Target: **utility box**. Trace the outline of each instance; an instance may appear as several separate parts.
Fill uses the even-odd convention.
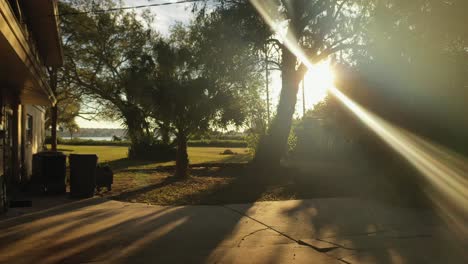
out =
[[[93,197],[94,195],[96,184],[96,169],[98,157],[94,154],[69,154],[70,176],[70,195],[75,198],[86,198]]]
[[[97,166],[96,177],[96,187],[98,192],[100,191],[102,187],[106,187],[107,191],[111,191],[111,189],[113,182],[113,173],[111,168],[107,165],[99,165]]]
[[[32,179],[33,183],[39,185],[44,192],[49,193],[58,194],[62,194],[66,192],[66,156],[61,152],[43,151],[45,152],[40,152],[33,155],[33,174]]]

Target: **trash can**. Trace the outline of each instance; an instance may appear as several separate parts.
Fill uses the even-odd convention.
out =
[[[40,152],[33,155],[33,171],[32,182],[40,186],[42,190],[48,193],[61,194],[66,193],[66,156],[61,152],[43,151],[45,152]]]
[[[70,176],[70,196],[77,198],[88,198],[93,196],[94,194],[96,182],[96,176],[97,156],[94,154],[69,154]]]

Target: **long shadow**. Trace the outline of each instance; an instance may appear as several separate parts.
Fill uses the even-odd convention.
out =
[[[295,239],[329,256],[346,263],[435,263],[439,262],[452,263],[468,263],[468,255],[465,250],[468,246],[466,242],[454,240],[455,234],[447,230],[451,228],[446,226],[427,203],[427,199],[421,196],[421,187],[411,180],[416,177],[414,170],[409,170],[403,166],[388,173],[383,173],[385,167],[380,166],[369,171],[360,170],[355,173],[340,171],[335,176],[331,167],[326,171],[318,171],[308,179],[306,175],[299,174],[297,180],[304,186],[310,186],[314,181],[322,191],[307,194],[305,189],[300,189],[302,198],[312,195],[325,198],[297,201],[285,207],[279,215],[280,223],[287,223],[276,227],[282,232],[288,233]],[[264,220],[262,215],[254,214],[254,217]],[[299,233],[296,226],[302,226]],[[351,165],[347,170],[352,170]],[[264,222],[269,223],[267,218]]]
[[[205,205],[239,203],[251,203],[260,199],[270,186],[281,185],[285,185],[285,179],[278,176],[278,173],[289,173],[282,170],[273,172],[269,172],[253,168],[247,164],[212,164],[206,163],[199,166],[193,166],[190,171],[191,176],[186,179],[180,179],[170,176],[166,178],[161,182],[149,185],[119,194],[119,195],[111,197],[112,199],[129,201],[130,200],[136,200],[140,196],[168,186],[174,185],[193,184],[193,180],[197,184],[197,179],[203,181],[209,178],[217,179],[221,179],[220,183],[208,184],[199,189],[180,196],[176,199],[171,201],[171,204],[182,205]],[[162,170],[169,170],[165,166]],[[177,190],[176,185],[173,190]]]
[[[103,163],[110,166],[113,171],[118,172],[124,170],[129,167],[136,166],[142,166],[152,164],[158,161],[142,160],[138,160],[126,158],[123,158],[115,160],[106,162]]]
[[[196,171],[192,170],[192,177],[204,177],[212,171],[211,177],[232,177],[229,184],[202,190],[181,200],[189,198],[198,199],[200,204],[210,204],[251,203],[237,206],[239,214],[220,206],[200,206],[162,207],[123,203],[101,199],[92,199],[57,209],[0,223],[0,263],[33,263],[40,259],[42,263],[76,263],[98,261],[129,263],[201,263],[223,261],[231,262],[249,260],[253,257],[245,254],[237,259],[225,253],[230,250],[235,251],[240,240],[252,232],[239,233],[239,225],[249,220],[242,215],[249,215],[287,234],[298,241],[303,240],[304,244],[295,246],[315,250],[307,245],[318,241],[332,245],[336,249],[319,253],[338,258],[354,256],[360,264],[365,256],[361,255],[363,247],[369,240],[369,236],[388,230],[397,231],[397,227],[408,223],[399,221],[400,217],[408,215],[409,221],[431,226],[432,222],[419,214],[413,215],[411,210],[396,209],[397,213],[388,212],[378,208],[377,203],[356,199],[349,200],[337,198],[286,202],[287,206],[278,208],[271,206],[267,210],[279,210],[276,218],[285,217],[274,223],[269,223],[270,219],[263,219],[265,211],[255,209],[266,205],[252,204],[261,198],[269,186],[283,185],[290,181],[302,184],[307,182],[307,174],[301,174],[293,169],[278,169],[266,171],[248,166],[233,166],[221,171],[212,172],[213,168],[204,167]],[[373,263],[394,263],[397,256],[412,260],[410,251],[397,247],[391,251],[373,250],[365,251],[366,256],[374,259]],[[127,194],[127,198],[177,183],[176,179],[169,178],[162,182]],[[264,263],[278,262],[284,252],[280,250],[270,250],[265,257]],[[407,244],[418,244],[421,238],[406,237]],[[335,190],[337,195],[342,195],[340,187]],[[398,232],[387,232],[388,235],[398,235]],[[310,180],[309,187],[313,185],[314,180]],[[312,194],[316,189],[309,189]]]
[[[219,162],[226,163],[246,163],[251,161],[252,157],[252,155],[248,153],[235,153],[237,154],[228,155],[224,155],[225,157]]]
[[[72,149],[58,148],[57,151],[62,152],[74,152],[74,150]]]
[[[106,197],[108,198],[118,200],[128,200],[136,196],[152,191],[177,182],[181,181],[183,180],[175,177],[166,177],[164,180],[158,183],[147,185],[143,187],[134,189],[133,190],[125,191],[119,194],[112,196]]]
[[[33,263],[39,259],[44,263],[78,263],[90,261],[112,261],[117,259],[122,263],[146,263],[150,262],[167,263],[197,263],[212,262],[213,255],[222,258],[223,254],[215,254],[227,249],[220,246],[224,243],[228,243],[240,222],[243,216],[219,206],[158,207],[121,203],[100,199],[94,201],[47,212],[0,224],[3,245],[0,249],[0,262],[13,263],[20,261],[24,263]],[[263,191],[260,184],[249,192],[250,199],[255,200]],[[246,180],[240,177],[232,182],[233,186],[241,186],[245,188]],[[172,178],[158,185],[161,186],[173,183]],[[147,189],[158,188],[157,185]]]

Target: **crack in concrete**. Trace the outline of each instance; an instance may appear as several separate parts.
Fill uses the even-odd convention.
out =
[[[264,227],[266,228],[262,228],[254,231],[242,237],[237,246],[240,247],[240,246],[242,242],[243,241],[248,237],[262,231],[263,231],[271,229],[268,227]]]
[[[313,246],[313,245],[306,242],[302,240],[298,240],[298,244],[310,247],[319,252],[325,253],[336,249],[341,247],[334,245],[335,246],[326,247],[322,247],[324,248]]]
[[[352,248],[351,248],[341,245],[340,244],[325,240],[317,238],[314,238],[318,241],[319,241],[331,244],[335,246],[334,250],[335,249],[340,248],[342,249],[355,251],[358,249]]]
[[[350,237],[367,236],[374,235],[384,233],[388,233],[392,231],[390,230],[380,230],[371,232],[353,233],[349,234],[339,237]],[[330,236],[318,238],[316,239],[325,239],[336,238],[340,236],[332,235],[334,236]]]
[[[411,235],[403,236],[405,235],[400,236],[390,237],[388,238],[399,239],[404,239],[421,238],[430,238],[434,236],[430,234],[422,234],[420,235]]]
[[[223,205],[221,207],[236,213],[240,215],[248,218],[266,227],[264,228],[266,229],[261,229],[261,230],[265,230],[269,229],[290,240],[300,245],[309,247],[310,248],[318,252],[326,255],[331,258],[335,259],[341,262],[348,264],[351,264],[339,258],[334,257],[327,254],[325,253],[335,249],[340,248],[340,246],[332,247],[324,249],[319,248],[305,242],[299,239],[299,240],[294,238],[283,232],[277,229],[273,228],[273,227],[242,212],[233,208]],[[254,233],[258,232],[259,230],[252,232]]]
[[[254,218],[240,211],[230,207],[223,205],[221,207],[234,212],[240,215],[248,218],[253,221],[254,221],[279,234],[296,243],[298,243],[298,240],[297,240],[285,233],[270,226],[265,223],[261,222],[261,221]]]

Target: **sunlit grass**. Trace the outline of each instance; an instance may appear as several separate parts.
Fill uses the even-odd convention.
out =
[[[236,162],[248,162],[251,158],[251,154],[249,153],[247,148],[230,148],[208,147],[189,147],[188,151],[190,163],[194,164],[199,163]],[[100,163],[105,163],[119,160],[127,158],[128,148],[124,146],[93,146],[59,145],[59,150],[66,154],[96,154]],[[129,168],[140,168],[160,166],[175,165],[175,161],[171,161],[167,162],[146,162],[143,166],[141,162],[129,162]],[[229,149],[236,153],[235,155],[223,155],[221,154],[225,149]]]

